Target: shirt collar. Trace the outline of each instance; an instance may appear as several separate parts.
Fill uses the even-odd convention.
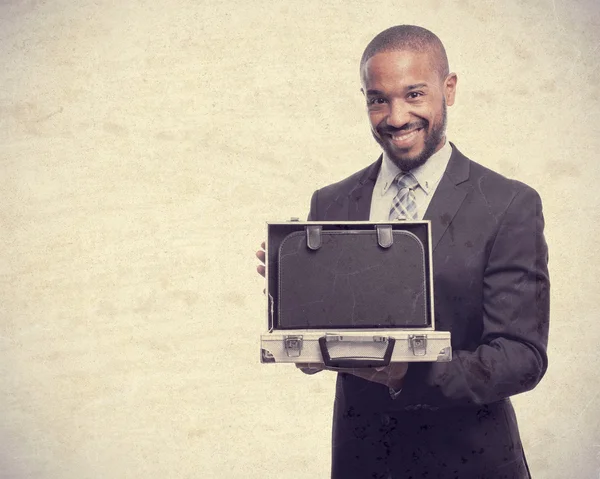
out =
[[[430,157],[424,164],[411,170],[410,173],[415,177],[423,191],[428,195],[437,184],[445,170],[449,161],[452,152],[452,148],[449,141],[445,141],[444,146]],[[388,158],[384,151],[380,175],[381,193],[383,196],[393,184],[394,180],[401,170]]]

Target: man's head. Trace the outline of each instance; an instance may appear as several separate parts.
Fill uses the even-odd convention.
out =
[[[429,157],[443,146],[445,140],[446,108],[454,103],[457,76],[449,71],[445,50],[439,38],[429,31],[417,26],[401,25],[383,31],[370,42],[362,56],[360,69],[363,92],[366,98],[372,134],[391,160],[401,169],[407,171],[425,163]]]

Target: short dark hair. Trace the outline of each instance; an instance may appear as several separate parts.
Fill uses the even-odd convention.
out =
[[[449,69],[447,57],[445,49],[440,39],[432,32],[422,27],[411,25],[399,25],[387,29],[375,36],[367,46],[361,58],[360,67],[361,76],[362,78],[363,67],[370,58],[376,54],[382,52],[397,51],[406,50],[421,53],[432,53],[432,66],[438,73],[442,80],[449,74]]]

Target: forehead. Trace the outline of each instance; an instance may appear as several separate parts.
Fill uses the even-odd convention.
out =
[[[436,85],[440,80],[434,65],[435,61],[431,53],[401,50],[377,53],[366,62],[361,73],[363,87],[367,89],[390,90],[408,85],[425,83],[431,86]]]

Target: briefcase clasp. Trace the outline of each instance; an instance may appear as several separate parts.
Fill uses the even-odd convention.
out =
[[[418,356],[425,356],[427,353],[427,335],[422,334],[418,335],[409,335],[409,341],[411,349],[412,349],[413,355]]]
[[[292,336],[284,336],[283,340],[284,342],[284,348],[286,352],[288,357],[300,357],[303,345],[303,336],[294,335]]]

